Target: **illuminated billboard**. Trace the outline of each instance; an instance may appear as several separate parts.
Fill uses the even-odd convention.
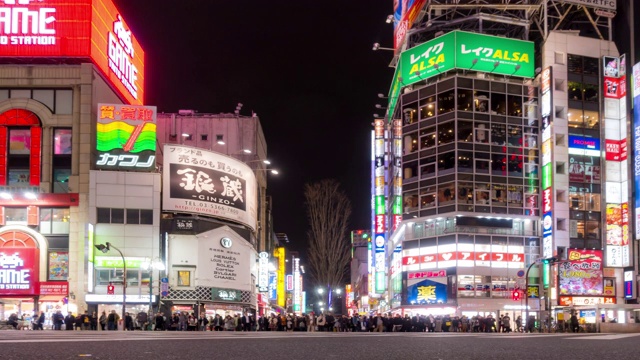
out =
[[[98,153],[94,164],[95,169],[120,171],[124,170],[131,171],[144,171],[155,172],[156,146],[156,119],[157,111],[155,106],[142,106],[115,104],[98,104],[96,136],[96,149]]]
[[[631,250],[629,242],[629,202],[628,185],[629,177],[627,173],[628,165],[628,157],[627,153],[628,145],[626,100],[626,55],[618,56],[604,56],[602,60],[602,87],[604,95],[605,149],[606,181],[605,185],[607,202],[606,207],[606,266],[611,267],[626,267],[631,265]]]
[[[385,124],[383,119],[376,119],[374,122],[374,153],[375,157],[374,172],[375,179],[374,194],[374,245],[373,266],[375,274],[375,283],[374,288],[376,293],[381,294],[385,291],[386,287],[386,236],[387,226],[386,221],[387,217],[386,206],[386,177],[385,154]]]
[[[595,295],[603,295],[604,286],[603,277],[603,262],[601,250],[589,250],[569,249],[568,254],[567,261],[559,264],[559,295],[578,295],[582,296]]]
[[[246,225],[255,231],[257,223],[257,185],[255,176],[252,169],[246,164],[234,158],[218,153],[197,148],[175,145],[165,145],[163,151],[164,158],[163,169],[163,200],[162,207],[163,211],[192,213],[234,221]]]
[[[128,26],[111,0],[21,0],[15,1],[5,0],[0,7],[0,53],[2,57],[35,58],[31,63],[37,63],[41,58],[43,63],[50,63],[50,58],[76,58],[82,61],[93,62],[110,84],[128,104],[142,105],[144,101],[144,52]]]
[[[39,249],[35,248],[13,247],[0,248],[0,296],[17,295],[37,295],[37,286],[39,279]]]
[[[535,74],[534,49],[533,42],[455,30],[402,52],[394,76],[389,94],[389,106],[387,112],[388,117],[392,117],[401,88],[430,78],[456,68],[490,73],[516,77],[533,78]]]
[[[394,28],[394,49],[398,50],[403,44],[405,40],[407,32],[411,28],[418,17],[421,10],[426,2],[426,0],[408,0],[400,1],[396,0],[394,3],[394,12],[393,16]]]
[[[640,241],[640,63],[638,63],[633,66],[633,129],[633,172],[635,200],[634,208],[635,230],[635,239]]]

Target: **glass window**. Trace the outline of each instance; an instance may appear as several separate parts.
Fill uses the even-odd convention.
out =
[[[421,190],[420,201],[421,208],[425,209],[426,208],[431,208],[436,206],[436,194],[432,192],[429,192],[429,190]]]
[[[435,116],[436,112],[436,104],[435,97],[431,96],[431,97],[424,99],[423,98],[420,102],[420,118],[422,119],[426,119]]]
[[[475,172],[477,173],[484,174],[488,174],[489,172],[489,165],[490,161],[486,160],[476,159],[475,162]]]
[[[403,167],[403,175],[404,175],[403,179],[406,180],[416,180],[418,177],[418,163],[419,162],[415,161],[413,162],[404,164]]]
[[[568,72],[570,73],[574,73],[579,74],[583,73],[583,66],[582,57],[577,55],[569,54],[568,54],[567,58]]]
[[[455,184],[453,183],[447,183],[449,184],[444,184],[439,186],[438,189],[438,204],[441,205],[445,205],[453,203],[455,200]]]
[[[410,212],[418,210],[418,195],[417,191],[407,193],[403,194],[403,200],[404,208],[405,212]]]
[[[71,154],[72,145],[71,141],[72,137],[72,129],[54,129],[54,154],[57,155],[67,154]]]
[[[491,96],[491,113],[493,114],[502,115],[506,115],[507,113],[506,100],[506,95],[497,93],[492,93]]]
[[[177,286],[184,287],[190,287],[191,285],[191,271],[185,270],[178,270],[177,273]]]
[[[492,144],[497,145],[505,145],[506,143],[506,125],[504,124],[497,124],[493,123],[495,124],[491,124],[491,140]]]
[[[8,171],[8,185],[12,187],[30,187],[29,174],[29,170],[27,169],[10,168]]]
[[[596,111],[591,111],[585,110],[583,116],[583,122],[585,127],[591,129],[599,129],[599,113]]]
[[[598,102],[599,86],[595,84],[583,84],[583,96],[585,101],[590,102]]]
[[[522,139],[522,126],[508,125],[507,129],[508,131],[508,146],[522,147],[523,144]]]
[[[420,149],[426,149],[432,147],[436,145],[436,127],[434,126],[430,127],[420,130]]]
[[[408,125],[417,122],[417,118],[418,118],[416,110],[417,103],[413,103],[403,108],[404,121],[404,125]]]
[[[30,154],[31,142],[31,133],[30,129],[21,129],[16,128],[12,129],[9,129],[9,153],[13,155],[26,155]]]
[[[583,57],[584,67],[584,72],[582,72],[586,75],[591,75],[598,76],[599,74],[599,58],[585,57]]]
[[[435,160],[434,158],[434,162],[430,164],[425,165],[421,167],[421,176],[422,178],[426,178],[431,177],[436,175],[436,167]]]
[[[438,95],[438,114],[441,115],[455,110],[455,93],[454,89],[449,91],[445,92]]]
[[[460,182],[462,183],[458,183],[458,203],[473,204],[473,183],[472,183]]]
[[[491,167],[492,165],[492,173],[495,175],[506,175],[507,166],[506,157],[504,154],[492,154]]]
[[[5,225],[18,224],[23,224],[23,225],[27,223],[27,208],[18,208],[4,207]]]
[[[455,154],[455,152],[451,151],[452,152],[448,152],[438,155],[438,174],[443,176],[447,172],[443,173],[444,171],[454,169],[456,161]]]
[[[523,203],[523,187],[521,186],[513,186],[509,185],[507,191],[507,199],[509,203],[510,207],[511,205],[515,205],[518,207],[522,207]]]
[[[405,135],[404,138],[404,147],[403,145],[404,153],[407,154],[412,153],[418,150],[418,134],[417,132],[413,132],[413,133]]]
[[[525,127],[524,130],[525,131],[524,138],[524,145],[525,147],[536,148],[538,147],[538,131],[536,128],[530,127]]]
[[[495,185],[495,184],[491,186],[492,190],[491,191],[491,201],[492,205],[505,206],[506,206],[507,202],[507,187],[503,185]]]
[[[476,122],[475,125],[475,134],[474,141],[477,143],[488,143],[489,141],[489,134],[488,125],[489,124]]]
[[[55,168],[57,169],[53,169],[53,177],[52,181],[53,187],[53,193],[69,193],[69,178],[71,175],[71,169],[59,169]]]
[[[521,96],[513,95],[509,95],[508,98],[508,112],[510,116],[522,116],[522,98]]]
[[[509,157],[508,165],[509,169],[509,175],[514,176],[520,176],[522,175],[523,167],[523,157],[520,155],[511,154]]]
[[[140,222],[140,210],[138,209],[126,209],[126,223],[129,224],[139,224]]]
[[[455,130],[454,123],[455,122],[451,121],[438,125],[438,144],[441,145],[453,142],[455,138]]]
[[[567,85],[568,99],[571,100],[582,101],[583,99],[583,84],[579,82],[572,81],[568,81]]]
[[[457,107],[459,111],[473,111],[473,94],[472,90],[466,90],[458,89],[458,107]]]
[[[111,211],[111,223],[118,224],[125,224],[124,219],[125,221],[124,214],[124,209],[120,209],[112,208]]]
[[[474,159],[473,152],[463,151],[459,151],[458,154],[458,170],[462,172],[468,172],[472,173],[473,171],[473,163]]]
[[[97,222],[100,223],[110,223],[111,221],[111,209],[109,208],[97,208]]]
[[[476,204],[487,205],[489,204],[490,195],[489,186],[490,185],[482,183],[480,184],[476,183],[475,186],[475,202]]]
[[[460,121],[462,120],[458,121],[457,141],[466,142],[472,142],[473,140],[473,122],[467,121]]]
[[[489,98],[490,94],[488,92],[476,91],[474,95],[474,99],[475,111],[485,113],[489,111]]]
[[[140,224],[148,225],[152,225],[153,223],[153,210],[145,209],[141,209],[140,212]]]
[[[46,234],[69,234],[69,228],[70,210],[67,208],[41,208],[39,212],[40,220],[40,225],[39,229],[41,233]]]
[[[578,109],[570,108],[567,114],[568,122],[569,127],[577,128],[579,127],[583,127],[584,125],[584,120],[582,112],[582,110]]]

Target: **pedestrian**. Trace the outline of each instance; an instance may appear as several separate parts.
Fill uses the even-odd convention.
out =
[[[64,318],[65,330],[72,330],[74,329],[75,319],[76,321],[75,317],[72,313],[68,313],[66,317]]]
[[[126,330],[129,331],[133,331],[133,319],[131,315],[127,312],[125,314],[124,325]]]
[[[53,320],[52,318],[53,326],[54,330],[60,330],[64,320],[64,316],[62,315],[60,310],[57,310],[56,313],[53,314]]]
[[[90,320],[90,329],[95,331],[97,328],[98,321],[97,312],[93,311]]]
[[[502,331],[506,333],[510,333],[512,331],[511,327],[510,318],[508,314],[505,314],[502,318]]]
[[[45,315],[44,311],[41,311],[39,316],[38,319],[37,323],[38,327],[38,330],[43,330],[44,328],[45,319]]]
[[[570,321],[571,331],[574,333],[578,333],[579,331],[579,321],[574,310],[571,314]]]
[[[148,326],[148,320],[149,318],[146,312],[142,311],[136,315],[136,320],[141,330],[147,330]]]
[[[101,330],[104,331],[107,325],[107,320],[108,318],[105,311],[103,311],[100,316],[98,321],[99,321]]]

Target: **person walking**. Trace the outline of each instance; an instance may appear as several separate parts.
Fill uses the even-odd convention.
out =
[[[105,311],[103,311],[100,316],[98,322],[99,320],[100,328],[104,332],[107,325],[107,318],[108,318]]]
[[[45,315],[44,311],[41,311],[37,321],[37,329],[39,330],[43,330],[44,328],[45,319]]]
[[[574,333],[578,333],[579,331],[579,321],[574,310],[571,314],[570,321],[571,331]]]

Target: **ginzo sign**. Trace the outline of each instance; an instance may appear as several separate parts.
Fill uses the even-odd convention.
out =
[[[142,105],[144,100],[144,52],[111,0],[0,0],[0,54],[4,57],[31,58],[30,63],[50,63],[50,59],[60,58],[64,59],[73,58],[82,62],[93,62],[99,69],[103,76],[127,104]]]
[[[17,295],[34,294],[35,288],[38,281],[38,250],[34,248],[0,248],[0,295]]]
[[[168,211],[194,213],[228,219],[243,223],[254,229],[256,228],[257,205],[257,187],[254,173],[247,165],[233,158],[216,153],[200,149],[182,146],[165,145],[163,153],[163,210]]]

